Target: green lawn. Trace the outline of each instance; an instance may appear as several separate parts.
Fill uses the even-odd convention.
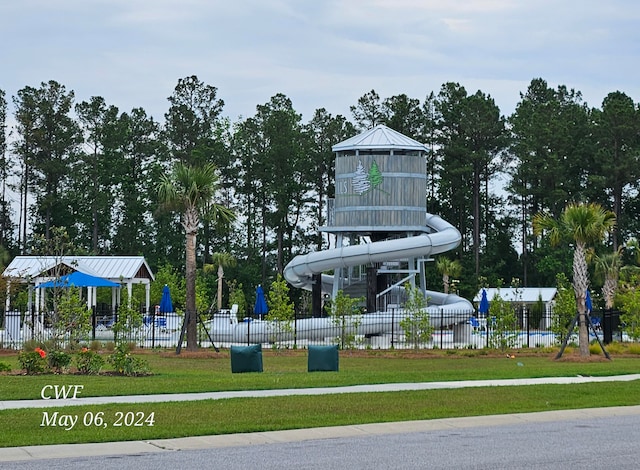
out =
[[[350,424],[591,407],[640,404],[638,381],[589,384],[501,387],[364,394],[211,400],[197,402],[132,405],[113,405],[0,411],[0,429],[12,431],[0,433],[0,447],[45,444],[132,440],[326,426]],[[54,384],[77,384],[83,386],[82,396],[94,396],[355,385],[372,383],[413,382],[585,375],[611,375],[639,373],[640,357],[613,357],[612,362],[599,358],[588,361],[577,360],[570,352],[560,361],[553,361],[555,351],[537,352],[515,352],[515,358],[478,351],[457,350],[432,352],[372,351],[354,353],[340,351],[340,372],[306,372],[306,351],[280,352],[264,351],[264,373],[231,374],[228,351],[204,353],[200,358],[158,351],[146,352],[140,356],[148,361],[154,375],[145,377],[58,375],[27,376],[6,374],[0,376],[0,399],[39,399],[42,386]],[[71,431],[51,424],[55,412],[78,416],[78,420]],[[17,356],[1,356],[0,361],[17,368]],[[116,426],[119,416],[122,426]],[[94,426],[96,418],[101,427]],[[134,426],[136,419],[142,426]]]

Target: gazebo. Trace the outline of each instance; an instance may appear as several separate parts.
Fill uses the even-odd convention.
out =
[[[10,292],[11,284],[16,282],[28,284],[28,302],[30,309],[34,305],[36,313],[40,311],[44,298],[43,292],[45,288],[62,286],[66,278],[67,286],[87,287],[87,303],[88,307],[96,305],[97,287],[110,287],[112,291],[112,308],[121,303],[121,288],[126,285],[128,304],[131,304],[133,284],[144,284],[146,307],[148,312],[150,303],[150,282],[154,280],[154,275],[143,256],[69,256],[16,256],[4,271],[2,275],[7,281],[7,296],[5,308],[7,312],[11,310],[11,303]]]

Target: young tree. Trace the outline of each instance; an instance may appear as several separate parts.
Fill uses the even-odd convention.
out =
[[[640,337],[640,288],[640,275],[634,273],[629,276],[620,292],[616,295],[616,300],[623,312],[620,317],[624,329],[632,340],[637,341]]]
[[[358,328],[362,321],[362,315],[359,306],[366,300],[362,297],[356,298],[352,298],[341,290],[339,290],[330,307],[330,317],[331,321],[339,330],[339,335],[338,339],[340,343],[340,348],[344,349],[348,347],[353,347],[355,342],[355,333],[349,332]]]
[[[68,286],[64,290],[58,302],[56,320],[53,326],[57,334],[57,339],[62,340],[66,337],[72,342],[78,343],[82,340],[86,340],[91,330],[91,319],[92,311],[80,297],[80,289],[73,286]]]
[[[490,302],[489,313],[489,346],[504,351],[515,346],[517,337],[517,326],[518,328],[516,313],[512,302],[502,299],[498,292]]]
[[[538,236],[546,234],[554,246],[564,241],[575,244],[573,262],[573,284],[579,316],[579,344],[581,358],[590,356],[588,329],[586,318],[586,292],[589,285],[589,276],[586,257],[588,247],[602,242],[604,237],[615,226],[615,214],[602,208],[598,203],[572,203],[567,205],[558,219],[547,213],[539,213],[534,216],[533,221],[534,234]]]
[[[561,272],[556,275],[557,296],[554,303],[551,327],[552,334],[554,333],[557,344],[563,344],[568,334],[569,326],[574,318],[576,310],[576,298],[571,285],[565,274]]]
[[[197,340],[196,285],[196,238],[200,222],[200,218],[204,211],[209,211],[220,223],[230,223],[234,218],[233,213],[225,207],[213,202],[216,192],[218,181],[215,167],[210,164],[200,167],[193,167],[177,163],[171,174],[162,177],[157,189],[160,203],[167,209],[181,212],[181,222],[184,229],[186,238],[185,243],[186,258],[185,263],[185,274],[186,296],[185,314],[187,318],[187,350],[194,351],[198,349]]]
[[[270,325],[272,336],[272,341],[276,343],[281,333],[289,333],[293,332],[293,322],[295,319],[295,313],[294,306],[289,297],[289,288],[286,281],[279,273],[276,279],[270,287],[267,297],[267,302],[269,309],[267,319],[271,321]]]
[[[406,316],[400,321],[400,326],[404,331],[406,340],[414,345],[414,349],[418,349],[420,344],[424,344],[431,339],[434,329],[430,322],[429,312],[426,309],[428,302],[421,290],[415,286],[408,283],[404,285],[407,296],[407,300],[404,304],[404,312]]]
[[[224,268],[235,266],[237,263],[236,258],[231,254],[224,252],[217,252],[212,255],[212,264],[205,264],[203,269],[205,273],[217,271],[217,310],[220,311],[222,307],[222,299],[224,275]]]
[[[603,285],[602,290],[606,309],[612,309],[616,292],[618,285],[619,274],[622,267],[622,247],[619,247],[618,249],[600,256],[596,255],[594,259],[596,276],[601,280]]]
[[[444,256],[440,256],[436,262],[436,267],[437,271],[441,274],[442,278],[444,293],[448,295],[451,283],[451,278],[460,276],[462,270],[462,266],[458,260],[452,260]]]

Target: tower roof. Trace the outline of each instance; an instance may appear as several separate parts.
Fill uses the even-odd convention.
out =
[[[423,144],[396,131],[384,125],[380,124],[371,129],[350,138],[333,146],[332,149],[335,152],[350,150],[363,149],[390,150],[396,149],[411,150],[417,150],[428,151],[427,147]]]

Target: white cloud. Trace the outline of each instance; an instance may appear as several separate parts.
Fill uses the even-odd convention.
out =
[[[471,94],[478,89],[492,95],[505,114],[511,112],[532,78],[542,77],[552,86],[563,84],[581,91],[591,106],[598,106],[607,93],[620,89],[639,101],[637,52],[640,35],[637,30],[640,6],[630,2],[585,0],[576,8],[575,2],[491,0],[346,0],[308,1],[292,0],[105,0],[88,2],[81,0],[27,0],[0,3],[0,16],[5,20],[0,39],[11,46],[0,49],[0,87],[10,96],[26,85],[34,86],[53,78],[76,92],[77,99],[84,100],[98,94],[125,111],[141,106],[159,120],[167,108],[167,100],[179,78],[194,75],[217,88],[230,118],[252,115],[256,107],[278,92],[288,95],[306,120],[316,108],[325,107],[330,113],[349,116],[349,106],[372,88],[383,97],[401,93],[421,99],[448,81],[460,82]]]

